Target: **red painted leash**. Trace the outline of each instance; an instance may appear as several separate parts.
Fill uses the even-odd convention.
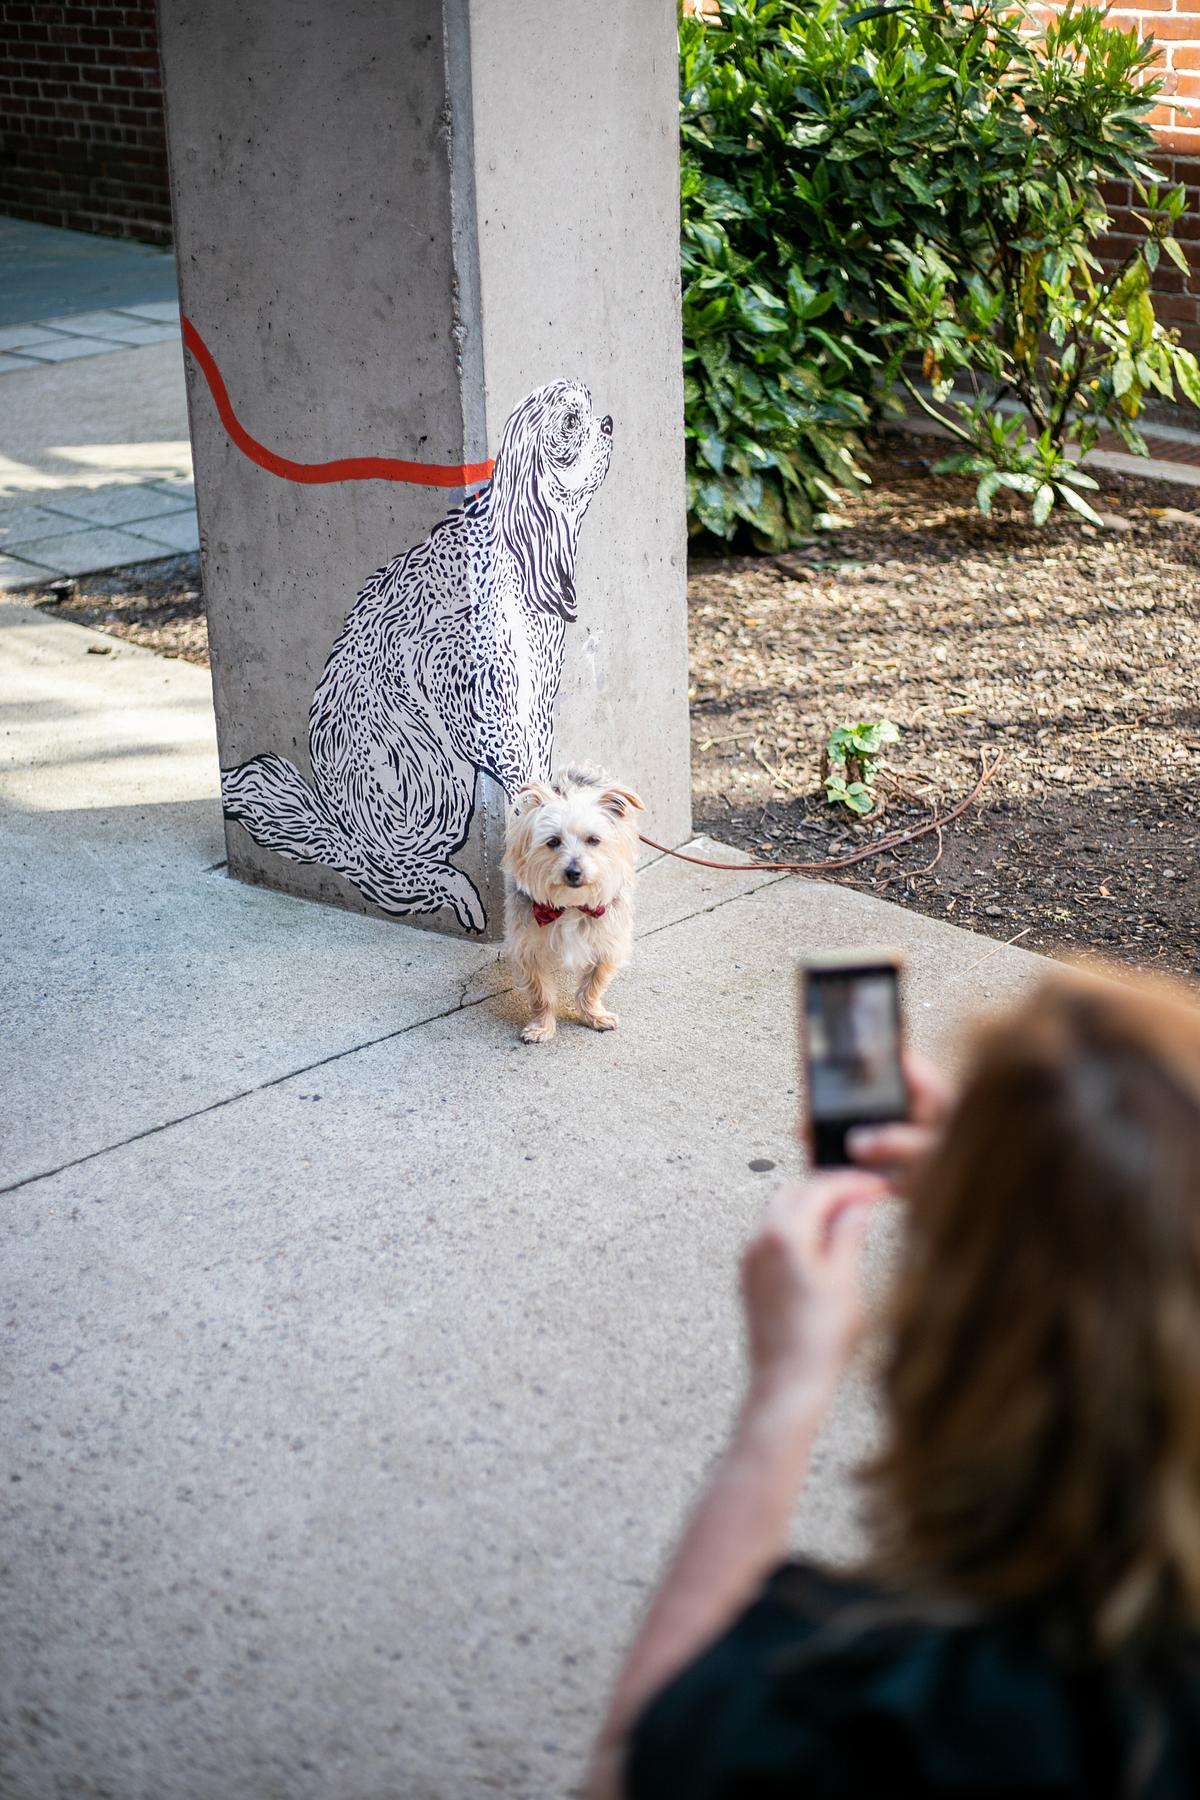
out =
[[[714,870],[733,872],[819,873],[837,871],[940,830],[969,810],[999,769],[1005,754],[1001,748],[989,762],[987,750],[980,750],[981,774],[970,793],[945,814],[935,815],[918,826],[895,833],[875,843],[841,857],[818,861],[781,863],[753,861],[738,863],[719,862],[690,855],[660,844],[641,834],[640,842],[676,859]]]
[[[297,483],[316,484],[366,480],[383,480],[431,487],[462,488],[489,480],[493,472],[494,461],[468,465],[439,465],[375,456],[353,457],[317,463],[302,463],[276,454],[251,436],[238,419],[215,359],[191,321],[181,316],[183,341],[205,376],[219,416],[234,444],[252,461],[271,474]]]

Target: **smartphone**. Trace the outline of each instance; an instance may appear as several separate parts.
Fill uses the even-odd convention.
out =
[[[806,958],[799,967],[799,1006],[802,1060],[807,1112],[804,1124],[813,1166],[823,1168],[847,1166],[846,1135],[855,1126],[905,1119],[910,1105],[902,1065],[901,956],[890,951],[859,951]]]

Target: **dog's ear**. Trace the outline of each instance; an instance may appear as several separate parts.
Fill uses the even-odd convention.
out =
[[[602,808],[617,818],[624,818],[629,809],[640,811],[645,809],[643,803],[639,796],[631,790],[611,785],[599,797],[599,803]]]
[[[534,392],[516,407],[506,422],[492,477],[490,504],[498,536],[514,560],[526,601],[571,623],[577,615],[573,568],[582,509],[575,510],[543,453],[540,433],[569,385],[560,380]]]
[[[515,799],[515,806],[518,816],[524,816],[558,797],[546,782],[539,780],[525,784],[519,789]]]

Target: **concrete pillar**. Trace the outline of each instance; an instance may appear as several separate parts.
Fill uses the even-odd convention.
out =
[[[500,934],[504,792],[546,760],[595,762],[642,792],[652,835],[678,843],[690,830],[688,760],[674,0],[254,0],[161,0],[161,36],[196,478],[231,871],[242,879],[447,930]],[[399,562],[467,499],[426,550]]]

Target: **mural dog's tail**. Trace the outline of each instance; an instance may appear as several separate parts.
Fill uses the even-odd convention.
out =
[[[343,830],[294,765],[279,755],[267,752],[220,774],[224,815],[242,824],[257,843],[294,861],[327,865],[343,873],[351,875],[349,847]]]
[[[372,854],[359,840],[350,837],[321,797],[305,781],[297,768],[278,754],[266,753],[221,773],[224,815],[242,824],[258,844],[294,862],[320,864],[351,880],[367,900],[387,913],[400,916],[433,912],[449,905],[465,930],[482,931],[487,919],[477,890],[468,876],[445,859],[397,847],[388,853]]]

